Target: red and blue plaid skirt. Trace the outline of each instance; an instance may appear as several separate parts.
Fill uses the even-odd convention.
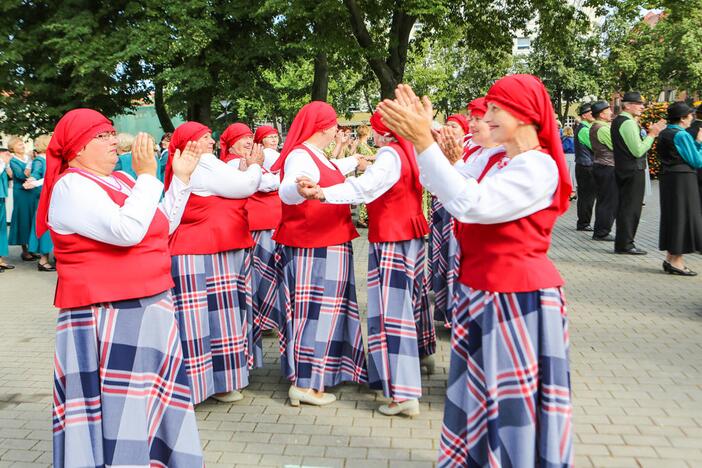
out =
[[[429,248],[430,279],[431,289],[434,293],[434,320],[443,321],[446,327],[450,327],[452,310],[456,308],[453,304],[453,287],[456,282],[457,274],[457,260],[458,244],[453,231],[453,218],[436,197],[432,197]]]
[[[189,468],[203,466],[201,447],[186,374],[171,293],[167,291],[151,297],[95,305],[83,308],[59,310],[57,321],[53,402],[53,467],[140,466]]]
[[[198,255],[182,255],[172,257],[172,275],[175,283],[174,298],[186,367],[192,393],[193,404],[198,404],[214,394],[228,392],[246,387],[249,382],[249,369],[262,366],[262,351],[260,335],[254,332],[252,302],[250,249],[239,249],[214,254]]]
[[[367,383],[367,372],[355,286],[352,245],[348,243],[322,248],[296,248],[278,245],[276,260],[279,286],[280,302],[284,307],[284,321],[281,325],[281,365],[283,373],[295,385],[302,388],[312,388],[320,391],[344,382]]]
[[[426,263],[424,239],[415,239],[401,242],[381,243],[371,243],[369,249],[368,276],[368,370],[370,387],[383,390],[383,395],[396,401],[420,398],[422,394],[420,367],[420,358],[435,353],[436,339],[433,321],[430,312],[425,271]]]
[[[255,245],[252,251],[252,267],[253,313],[255,330],[277,330],[281,313],[278,301],[277,285],[275,263],[275,251],[276,243],[272,238],[274,230],[260,230],[251,232]]]
[[[568,467],[573,465],[570,376],[568,354],[569,342],[565,301],[561,287],[521,293],[490,293],[472,290],[460,283],[456,290],[457,312],[453,319],[451,359],[440,448],[439,467]]]

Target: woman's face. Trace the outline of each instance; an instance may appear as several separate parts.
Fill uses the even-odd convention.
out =
[[[271,134],[262,139],[262,143],[264,148],[268,148],[275,149],[278,147],[279,142],[279,138],[278,134]]]
[[[493,141],[498,144],[501,144],[514,138],[518,129],[522,124],[518,119],[505,110],[499,107],[493,103],[489,103],[487,112],[484,117],[483,120],[488,126],[490,130],[490,135]]]
[[[683,128],[689,128],[692,123],[696,114],[692,113],[682,118],[680,122],[680,126]]]
[[[206,153],[213,153],[214,149],[215,142],[212,138],[210,133],[206,133],[198,139],[198,142],[205,142],[206,146]]]
[[[323,144],[322,148],[326,148],[335,138],[338,129],[338,125],[334,124],[333,126],[327,129],[320,132],[323,138]]]
[[[488,124],[481,118],[474,116],[472,116],[469,122],[469,127],[472,135],[472,139],[477,145],[482,146],[492,146],[492,139],[490,135],[490,128]]]
[[[462,126],[458,123],[452,120],[446,123],[446,126],[454,127],[453,128],[458,130],[462,136],[465,136],[465,133]]]
[[[167,150],[170,143],[170,138],[166,138],[162,140],[161,145],[161,149],[163,150]]]
[[[253,136],[245,136],[236,141],[230,148],[229,151],[232,154],[243,156],[250,154],[253,147]]]
[[[23,141],[20,140],[15,143],[11,149],[13,153],[17,155],[22,156],[25,154],[25,149],[26,151],[25,145]]]
[[[74,159],[80,167],[104,176],[111,175],[118,160],[117,153],[117,141],[116,132],[103,132],[97,135],[82,149]]]

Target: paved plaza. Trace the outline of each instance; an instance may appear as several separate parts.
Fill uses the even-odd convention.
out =
[[[655,467],[702,466],[702,277],[682,278],[661,273],[663,254],[657,251],[658,206],[654,183],[654,195],[647,200],[637,239],[638,246],[651,252],[645,257],[612,255],[612,244],[592,241],[588,233],[574,231],[574,206],[556,227],[551,255],[567,281],[566,292],[569,304],[576,463],[577,467],[638,466]],[[386,417],[375,411],[383,397],[363,387],[348,384],[333,389],[339,400],[331,406],[291,408],[287,403],[287,383],[280,377],[277,346],[272,337],[265,337],[266,357],[264,368],[254,371],[243,401],[231,404],[203,402],[196,410],[208,467],[305,465],[319,467],[356,467],[432,466],[436,460],[448,366],[449,333],[439,328],[436,374],[425,378],[421,414],[418,418]],[[18,268],[0,276],[0,467],[45,466],[51,465],[51,400],[55,309],[51,306],[56,274],[36,272],[36,263],[22,263],[15,249],[10,259]],[[355,243],[357,284],[361,309],[365,310],[365,283],[367,243],[364,237]],[[702,256],[688,256],[689,267],[702,273]]]

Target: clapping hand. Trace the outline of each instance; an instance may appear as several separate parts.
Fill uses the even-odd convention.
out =
[[[254,164],[259,164],[257,165],[263,166],[264,160],[263,146],[260,144],[254,144],[250,153],[246,158],[247,166]]]
[[[140,132],[137,135],[132,145],[132,167],[137,176],[144,174],[148,174],[156,177],[157,163],[153,153],[153,148],[154,142],[152,138],[148,133]]]
[[[306,177],[298,177],[296,180],[297,186],[297,190],[300,195],[307,200],[324,200],[324,196],[321,187],[310,179]]]
[[[660,132],[666,128],[667,124],[665,120],[664,119],[660,119],[660,120],[650,126],[648,134],[649,133],[652,137],[657,137]]]
[[[396,100],[385,100],[380,103],[378,108],[385,124],[391,129],[414,144],[419,154],[432,144],[434,140],[432,134],[433,110],[431,102],[426,95],[420,100],[409,85],[401,84],[396,88]]]
[[[459,137],[458,130],[449,126],[443,126],[436,134],[436,140],[440,148],[445,156],[451,164],[455,164],[462,157],[463,151],[463,147],[459,142]]]
[[[208,150],[208,145],[206,141],[202,140],[190,141],[186,144],[184,151],[176,150],[173,156],[172,167],[174,176],[178,177],[183,182],[187,185],[190,181],[191,176],[198,164],[202,155]]]

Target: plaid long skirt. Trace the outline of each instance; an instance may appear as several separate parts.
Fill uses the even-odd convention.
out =
[[[274,230],[260,230],[251,232],[255,245],[252,251],[252,279],[253,303],[254,329],[264,331],[278,329],[279,318],[281,314],[278,300],[275,264],[275,242],[272,238]]]
[[[425,246],[422,238],[408,241],[370,244],[368,266],[368,370],[370,387],[383,390],[384,396],[399,401],[422,397],[420,366],[420,358],[434,353],[436,348],[436,336],[430,311],[425,271],[426,265]]]
[[[192,393],[193,404],[198,404],[214,394],[228,392],[246,387],[249,382],[249,369],[262,366],[262,352],[260,333],[256,334],[253,325],[253,317],[251,283],[251,258],[249,249],[240,249],[205,255],[182,255],[172,257],[172,275],[175,283],[174,299],[187,373]]]
[[[151,297],[90,306],[83,308],[59,310],[57,322],[53,400],[53,466],[58,467],[128,466],[184,468],[204,466],[195,416],[191,400],[171,293],[167,291]]]
[[[522,293],[487,293],[459,285],[456,290],[457,312],[453,319],[451,360],[440,447],[439,467],[567,467],[573,465],[570,377],[568,354],[569,340],[564,296],[560,287]]]
[[[453,218],[441,204],[437,197],[432,197],[430,235],[430,279],[431,289],[434,293],[434,320],[443,321],[447,327],[450,326],[453,295],[452,288],[457,278],[453,267],[458,246],[453,230]]]
[[[322,248],[296,248],[277,245],[276,266],[279,285],[280,302],[284,308],[284,319],[281,329],[281,365],[283,373],[295,385],[302,388],[312,388],[320,391],[347,381],[359,383],[367,383],[367,372],[355,286],[352,245],[348,243]]]

